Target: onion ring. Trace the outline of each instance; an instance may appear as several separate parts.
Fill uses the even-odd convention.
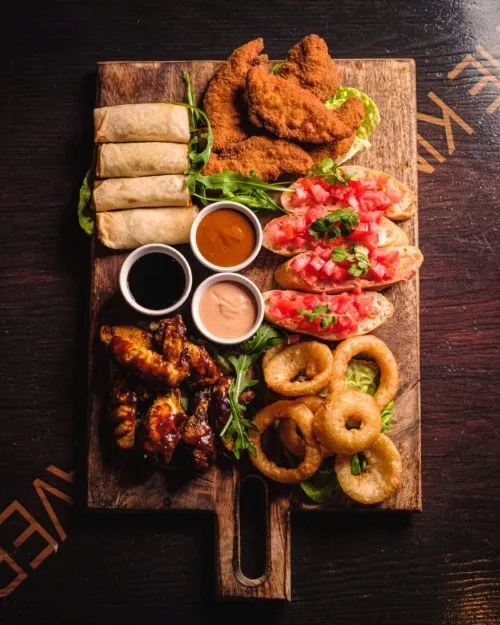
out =
[[[303,438],[300,435],[296,423],[291,419],[286,419],[281,422],[279,428],[279,433],[280,439],[284,447],[292,454],[299,458],[303,458],[305,453],[305,446]],[[295,402],[305,405],[310,410],[312,415],[321,407],[325,404],[325,399],[312,395],[298,398]],[[322,457],[326,457],[324,453]],[[325,449],[326,454],[328,454]]]
[[[402,482],[402,459],[397,449],[388,437],[381,434],[370,449],[363,452],[367,462],[366,472],[354,476],[351,471],[350,456],[338,455],[335,461],[335,470],[342,490],[355,501],[364,504],[372,504],[379,503],[385,500],[399,488]]]
[[[333,373],[333,356],[331,350],[324,344],[314,341],[310,341],[287,347],[272,358],[263,369],[265,381],[270,388],[285,396],[294,397],[310,394],[320,391],[328,384]],[[307,380],[293,380],[300,374],[311,370],[314,363],[314,374],[312,378]]]
[[[268,349],[264,354],[262,360],[262,369],[266,368],[274,357],[285,349],[286,345],[282,343]]]
[[[251,440],[255,447],[256,455],[249,454],[252,464],[263,474],[273,480],[281,483],[290,484],[302,482],[310,477],[319,469],[322,459],[322,455],[318,444],[312,434],[311,423],[313,419],[312,413],[305,405],[289,400],[281,400],[267,406],[255,415],[254,422],[260,431],[252,430],[249,434]],[[267,458],[261,447],[261,438],[264,431],[277,421],[283,419],[290,419],[298,425],[302,434],[305,446],[304,460],[295,468],[288,468],[280,467],[275,463]]]
[[[371,356],[376,362],[380,370],[380,382],[374,397],[379,409],[383,410],[387,404],[395,398],[399,384],[399,376],[397,364],[394,356],[383,340],[371,335],[367,335],[348,338],[340,343],[333,353],[335,374],[328,386],[328,392],[334,394],[341,393],[347,388],[345,383],[348,364],[353,357],[361,353]]]
[[[313,432],[322,446],[332,453],[351,454],[368,449],[381,434],[382,424],[381,413],[374,398],[366,393],[352,390],[348,390],[341,393],[329,395],[324,407],[319,409],[314,416],[313,427]],[[361,422],[359,428],[347,429],[346,424],[347,419]]]

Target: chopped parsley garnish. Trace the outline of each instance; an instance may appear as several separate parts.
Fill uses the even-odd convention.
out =
[[[312,322],[316,320],[321,317],[320,321],[320,325],[321,329],[327,329],[331,325],[337,324],[337,316],[331,313],[329,306],[326,304],[324,305],[315,306],[312,310],[304,309],[299,309],[297,313],[304,316],[308,322]]]
[[[328,214],[324,217],[316,220],[309,226],[308,231],[316,240],[326,237],[329,242],[337,237],[350,235],[359,224],[359,217],[352,209],[338,209]]]
[[[333,262],[342,262],[347,261],[351,263],[348,272],[355,277],[361,277],[367,274],[370,268],[370,262],[368,256],[369,250],[365,246],[353,244],[347,248],[340,246],[335,247],[330,257]]]
[[[326,157],[319,163],[313,165],[307,175],[310,176],[318,176],[323,178],[328,184],[340,184],[347,186],[350,180],[356,179],[356,177],[349,175],[340,167],[336,164],[332,158]]]

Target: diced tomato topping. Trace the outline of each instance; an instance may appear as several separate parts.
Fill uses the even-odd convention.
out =
[[[319,271],[322,267],[324,263],[323,259],[322,258],[318,256],[313,256],[315,257],[312,257],[309,263],[309,267],[313,269],[315,271]]]
[[[399,202],[401,199],[403,194],[402,193],[399,189],[389,184],[385,187],[385,192],[389,200],[392,204]]]
[[[309,261],[309,257],[306,255],[299,255],[295,257],[294,257],[291,263],[291,265],[292,269],[298,273],[301,273],[304,268],[308,265]]]
[[[334,262],[330,260],[328,260],[323,266],[321,269],[321,273],[329,277],[334,273],[336,266]]]
[[[372,275],[376,280],[380,280],[384,279],[386,274],[386,270],[383,264],[376,262],[372,264],[370,268],[370,272]]]

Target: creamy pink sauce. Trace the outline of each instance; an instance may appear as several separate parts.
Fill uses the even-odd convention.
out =
[[[233,339],[245,335],[253,326],[257,317],[257,305],[255,299],[249,290],[244,286],[234,282],[226,281],[214,283],[206,288],[200,299],[199,308],[199,314],[202,322],[206,329],[215,336],[224,339]]]

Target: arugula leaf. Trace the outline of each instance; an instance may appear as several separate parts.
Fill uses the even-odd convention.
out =
[[[321,162],[313,165],[307,175],[308,176],[318,176],[323,178],[328,184],[340,184],[347,186],[350,180],[356,179],[356,176],[347,174],[344,170],[337,165],[332,158],[326,157],[321,160]]]
[[[204,205],[217,201],[226,200],[237,201],[253,209],[264,209],[276,211],[282,211],[281,206],[268,192],[287,192],[291,189],[282,185],[285,183],[269,183],[262,181],[253,171],[247,176],[238,172],[228,170],[223,172],[206,176],[200,174],[196,177],[194,189],[191,194],[199,198]]]
[[[329,241],[339,236],[349,236],[359,224],[359,217],[352,209],[338,209],[328,214],[324,217],[316,220],[309,226],[308,230],[314,239],[318,240],[324,237]]]
[[[227,359],[234,369],[235,377],[230,384],[228,392],[231,414],[220,435],[226,443],[232,442],[232,451],[235,457],[239,459],[242,451],[247,450],[255,456],[255,448],[247,433],[251,430],[259,431],[253,420],[245,418],[246,406],[239,403],[239,397],[243,391],[258,384],[258,380],[248,380],[247,375],[249,368],[262,353],[281,342],[281,338],[278,332],[267,324],[261,324],[254,336],[242,344],[242,353],[238,356],[232,355]]]
[[[258,358],[262,353],[282,342],[282,336],[275,328],[268,324],[263,323],[252,337],[243,343],[241,347],[243,353],[248,354],[256,355],[255,358]]]
[[[270,70],[270,73],[274,75],[278,74],[278,73],[283,65],[284,63],[284,61],[274,64]]]
[[[91,235],[94,229],[94,215],[90,208],[90,204],[92,193],[90,184],[91,170],[88,170],[83,180],[79,193],[79,199],[77,209],[79,224],[86,234]]]
[[[211,155],[213,144],[213,133],[209,119],[203,111],[196,106],[196,95],[188,73],[183,71],[180,76],[184,81],[186,85],[186,95],[187,103],[181,103],[179,104],[189,109],[190,131],[191,136],[188,145],[188,154],[190,161],[190,167],[187,173],[186,186],[192,194],[196,186],[196,181],[201,171],[208,161]],[[204,147],[201,146],[204,141]]]

